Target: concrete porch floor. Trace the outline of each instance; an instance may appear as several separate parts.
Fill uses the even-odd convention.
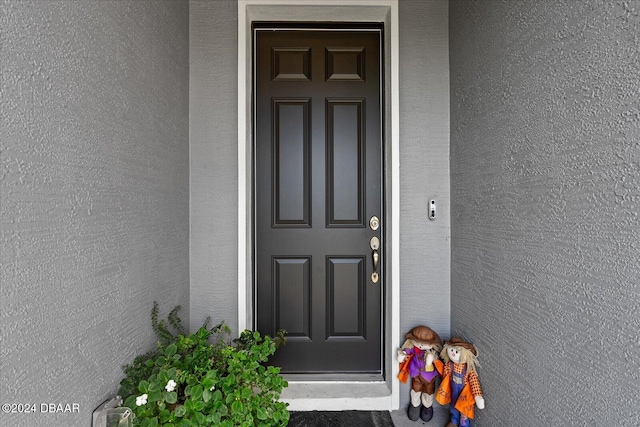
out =
[[[360,418],[352,411],[346,411],[344,419],[340,418],[335,411],[306,411],[302,417],[293,414],[289,426],[307,427],[335,425],[335,427],[443,427],[449,422],[448,409],[435,404],[433,417],[427,424],[419,419],[415,422],[408,419],[406,413],[406,408],[399,410],[390,412],[392,424],[389,424],[385,417],[375,416],[366,420]]]
[[[419,419],[415,422],[408,419],[406,412],[406,407],[391,412],[391,417],[395,427],[445,427],[449,421],[449,416],[448,407],[444,407],[436,403],[434,405],[434,417],[427,423],[426,423]]]

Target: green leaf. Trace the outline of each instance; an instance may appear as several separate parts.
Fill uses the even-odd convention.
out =
[[[198,412],[194,414],[194,417],[193,421],[195,421],[196,425],[205,425],[206,421],[206,417],[200,412]]]
[[[209,423],[213,425],[217,425],[219,424],[221,419],[221,415],[218,411],[207,416],[207,421],[209,421]]]
[[[199,400],[195,402],[193,406],[194,411],[200,412],[204,410],[205,406],[205,404],[203,401]]]
[[[202,380],[201,384],[204,389],[208,390],[215,385],[215,381],[213,379],[209,378],[204,378],[206,379]]]
[[[163,386],[160,381],[156,380],[154,381],[152,381],[149,385],[148,391],[151,392],[162,390]]]
[[[182,419],[178,425],[178,427],[193,427],[193,425],[189,419]]]
[[[166,423],[171,418],[171,414],[169,410],[165,409],[162,409],[159,414],[159,418],[161,422]]]
[[[248,399],[253,396],[253,393],[251,389],[245,388],[242,390],[241,397],[244,399]]]
[[[142,393],[148,393],[149,389],[149,383],[145,380],[141,380],[138,386],[138,390]]]
[[[167,357],[171,357],[175,355],[177,350],[177,346],[175,344],[171,344],[166,347],[164,352]]]
[[[149,392],[148,397],[148,401],[150,402],[154,402],[158,401],[162,399],[162,392],[158,390],[157,391],[153,391]]]
[[[222,416],[226,416],[228,413],[228,407],[226,405],[222,404],[221,405],[218,410],[218,411]],[[220,401],[219,403],[221,403]]]
[[[170,404],[173,404],[177,402],[177,392],[173,391],[174,392],[166,392],[165,395],[165,401]]]
[[[233,402],[231,406],[231,409],[233,413],[240,413],[243,409],[243,405],[241,401],[237,400]]]
[[[131,409],[135,409],[136,407],[136,400],[137,396],[135,395],[130,395],[130,396],[126,398],[124,402],[124,406],[128,407]]]
[[[191,395],[194,400],[197,400],[201,399],[203,392],[203,388],[201,385],[197,385],[191,388]]]
[[[174,411],[174,415],[177,417],[182,417],[186,414],[186,410],[185,406],[181,405],[179,407],[178,405]]]
[[[158,421],[157,417],[155,417],[150,419],[149,427],[158,427]]]
[[[205,402],[209,402],[211,399],[213,395],[213,393],[208,389],[204,389],[202,396],[202,400]]]
[[[230,386],[235,386],[237,381],[236,382],[236,378],[235,374],[232,373],[225,378],[225,385]]]
[[[267,412],[262,408],[257,408],[257,417],[259,420],[263,420],[267,419]]]

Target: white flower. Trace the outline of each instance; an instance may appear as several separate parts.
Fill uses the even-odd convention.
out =
[[[143,394],[143,395],[137,397],[136,400],[136,405],[139,406],[145,405],[147,402],[148,395],[147,394]]]
[[[212,393],[215,389],[215,385],[214,385],[212,386],[211,386],[210,390]]]
[[[165,387],[165,388],[167,392],[171,392],[174,391],[177,384],[176,383],[174,380],[170,379]]]

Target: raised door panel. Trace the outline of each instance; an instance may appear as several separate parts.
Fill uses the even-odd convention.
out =
[[[326,103],[327,117],[327,169],[327,227],[364,227],[365,189],[365,135],[363,123],[364,105],[364,99],[327,99]]]
[[[310,227],[310,173],[311,169],[309,147],[309,99],[274,99],[272,104],[273,120],[272,176],[273,182],[272,190],[273,194],[273,227]]]

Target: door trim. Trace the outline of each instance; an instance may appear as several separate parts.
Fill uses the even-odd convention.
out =
[[[396,347],[400,344],[400,302],[399,217],[400,209],[399,176],[399,67],[398,0],[369,0],[366,5],[359,0],[238,0],[238,331],[253,327],[253,258],[253,185],[252,134],[253,130],[252,105],[252,22],[257,21],[308,22],[318,21],[331,22],[384,22],[384,113],[383,123],[384,131],[385,178],[386,251],[385,302],[383,315],[385,332],[383,352],[385,379],[372,397],[352,392],[347,394],[360,397],[346,400],[337,394],[318,388],[319,395],[324,397],[291,400],[289,410],[319,409],[379,409],[395,410],[399,408],[399,383],[395,379],[399,368],[394,357]],[[341,387],[361,387],[362,383],[340,381]],[[291,382],[289,389],[296,387],[297,383]],[[309,387],[309,383],[299,383],[300,386]],[[339,408],[333,402],[340,402]]]

